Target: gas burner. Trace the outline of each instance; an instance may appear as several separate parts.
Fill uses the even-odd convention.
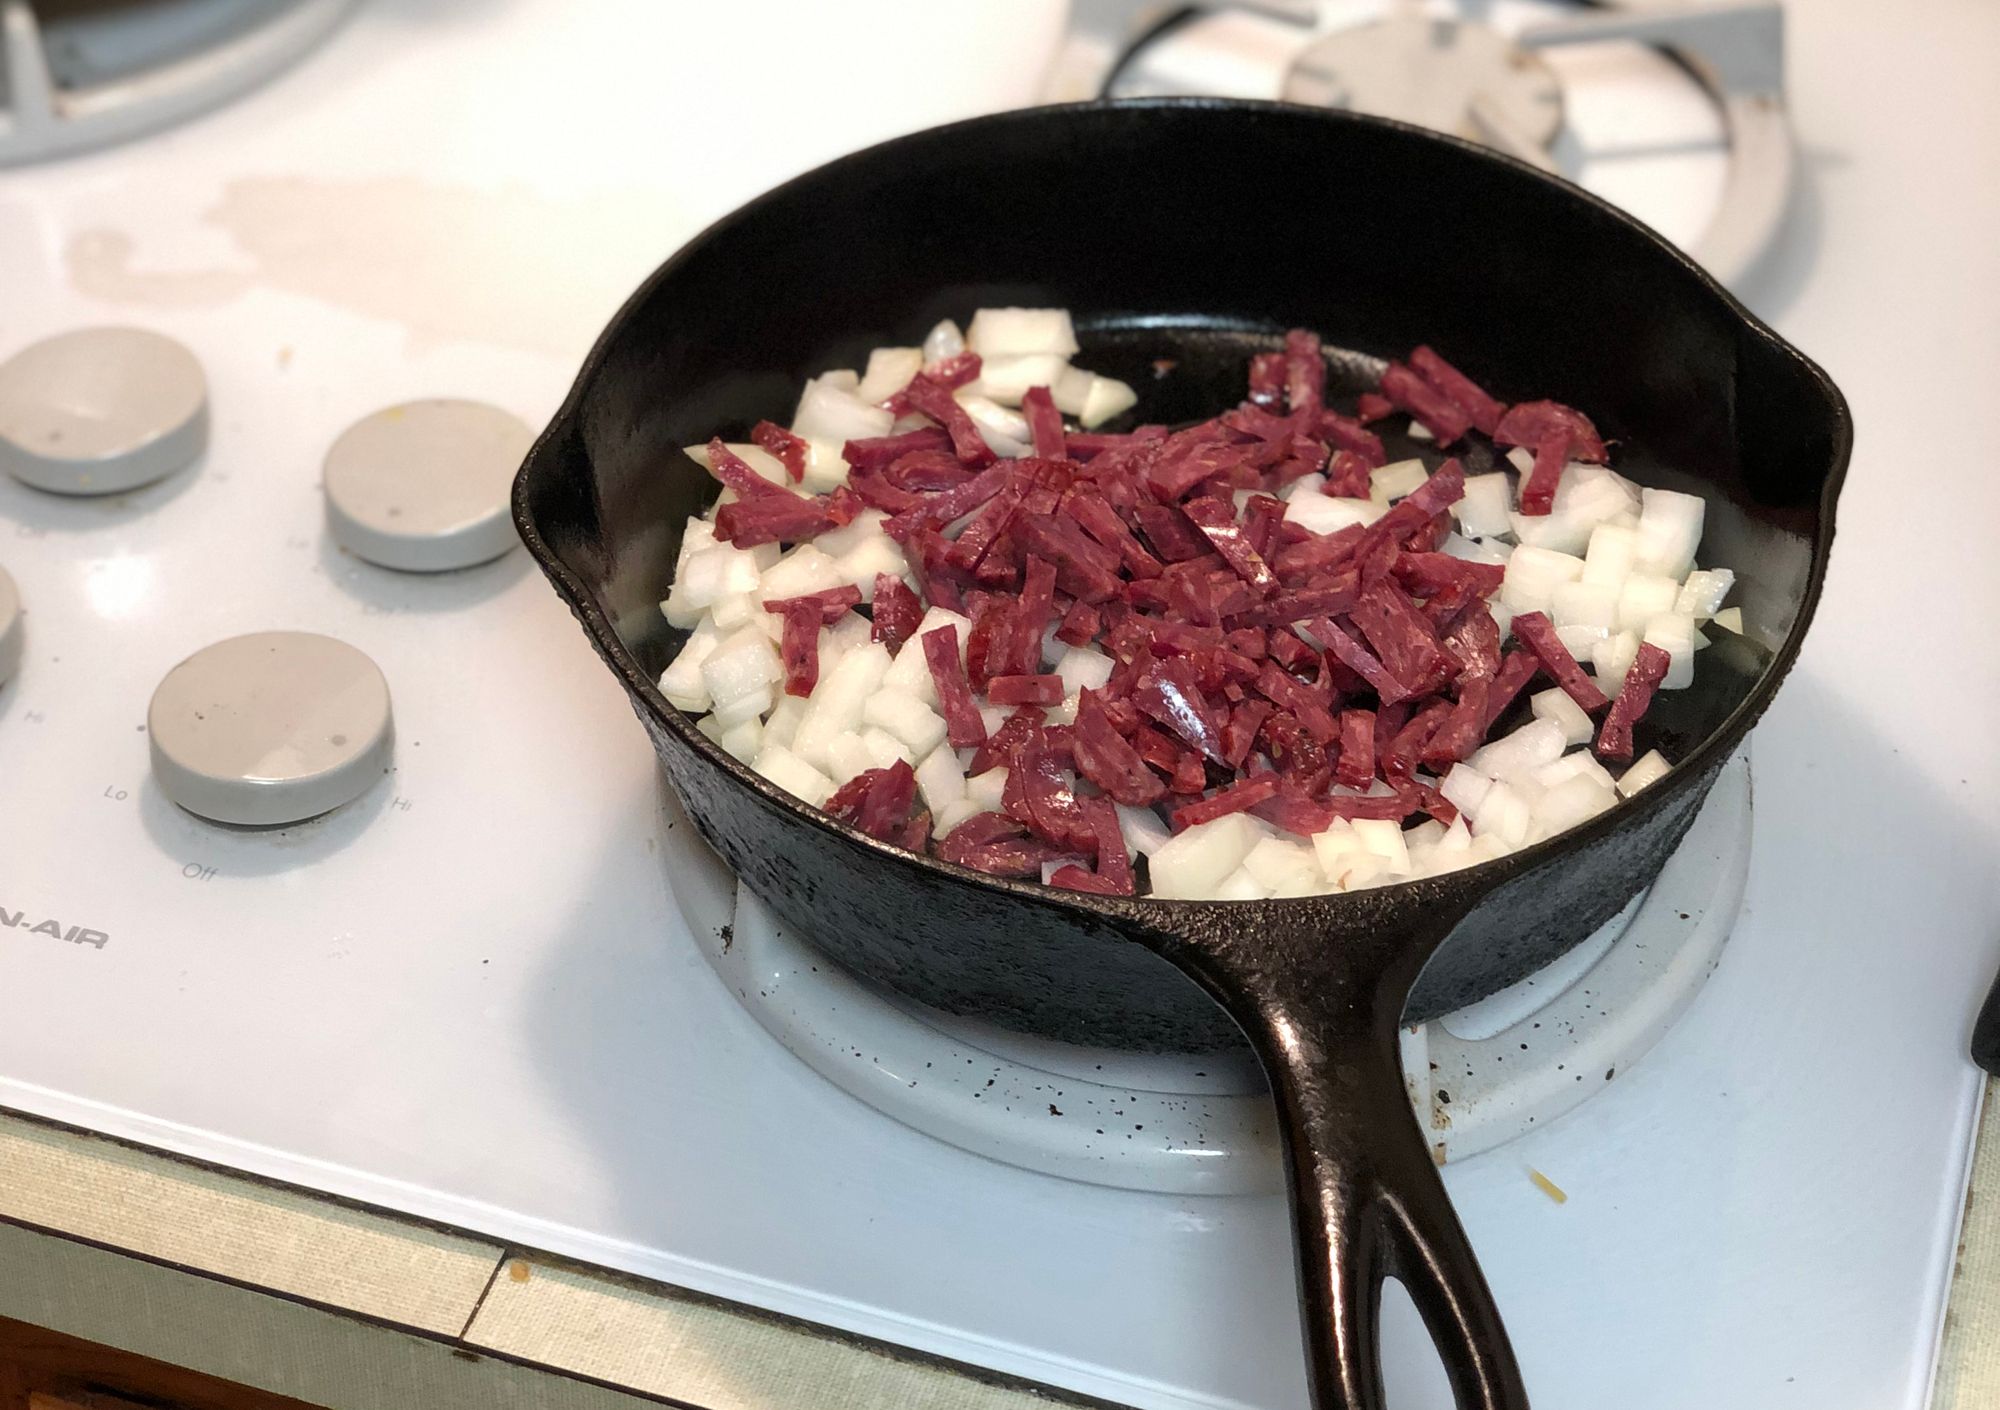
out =
[[[1628,209],[1682,245],[1725,283],[1733,283],[1755,263],[1780,226],[1790,193],[1793,152],[1783,106],[1783,16],[1777,4],[1564,5],[1553,0],[1466,0],[1461,4],[1398,0],[1247,0],[1189,7],[1138,0],[1075,0],[1068,34],[1046,76],[1041,96],[1049,102],[1186,93],[1287,100],[1396,118],[1481,143],[1565,177]]]
[[[331,29],[353,0],[25,0],[0,0],[0,166],[69,154],[130,139],[169,126],[240,95],[298,59]]]
[[[1113,1187],[1181,1194],[1264,1194],[1281,1188],[1277,1131],[1262,1075],[1248,1049],[1197,1056],[1136,1054],[1056,1043],[930,1009],[859,982],[793,935],[704,848],[689,846],[676,871],[675,895],[711,966],[765,1029],[816,1071],[877,1110],[952,1145],[1028,1170]],[[1689,1004],[1715,966],[1738,913],[1748,868],[1751,801],[1749,762],[1740,756],[1726,767],[1691,830],[1652,886],[1598,932],[1543,970],[1476,1004],[1403,1033],[1404,1078],[1440,1164],[1485,1151],[1565,1114],[1642,1056]]]

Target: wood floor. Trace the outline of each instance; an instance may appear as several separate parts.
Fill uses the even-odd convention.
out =
[[[0,1317],[0,1410],[318,1410],[305,1402],[269,1395],[164,1363],[107,1348]]]

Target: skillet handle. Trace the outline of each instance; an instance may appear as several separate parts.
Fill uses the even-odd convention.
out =
[[[1278,1101],[1296,1240],[1313,1403],[1317,1410],[1385,1410],[1379,1343],[1379,1309],[1383,1279],[1393,1276],[1405,1284],[1438,1346],[1460,1410],[1528,1410],[1528,1397],[1498,1310],[1409,1106],[1397,1044],[1401,999],[1336,983],[1318,985],[1298,1002],[1264,1006],[1256,1039]]]

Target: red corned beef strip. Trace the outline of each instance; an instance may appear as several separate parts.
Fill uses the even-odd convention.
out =
[[[786,678],[785,690],[788,695],[800,697],[810,696],[817,683],[819,673],[818,640],[823,625],[819,608],[810,599],[794,599],[784,610],[780,650]]]
[[[1633,728],[1646,714],[1656,691],[1672,662],[1669,653],[1650,642],[1642,642],[1634,662],[1604,720],[1595,743],[1595,750],[1601,757],[1619,761],[1629,760],[1634,753]]]
[[[1470,591],[1480,597],[1489,597],[1499,590],[1505,574],[1505,565],[1474,562],[1443,553],[1410,551],[1406,549],[1399,556],[1392,571],[1396,581],[1408,592],[1428,597],[1462,583],[1468,585]]]
[[[794,483],[801,481],[810,447],[804,439],[768,420],[761,420],[753,428],[751,438],[754,443],[781,461]]]
[[[1333,816],[1349,820],[1364,819],[1399,820],[1416,809],[1399,793],[1377,795],[1335,793],[1329,794],[1326,803]]]
[[[1063,686],[1061,677],[1053,674],[1035,675],[1005,675],[991,677],[987,684],[986,693],[990,703],[998,705],[1027,705],[1050,706],[1060,704],[1063,698]]]
[[[1203,497],[1190,500],[1181,507],[1183,511],[1226,562],[1247,582],[1262,592],[1277,586],[1277,578],[1263,558],[1245,541],[1244,526],[1239,523],[1231,506],[1213,498]]]
[[[949,550],[949,561],[965,570],[976,570],[985,563],[989,554],[1000,543],[1022,505],[1026,491],[1017,481],[1006,485],[987,502],[961,531]]]
[[[973,698],[969,681],[959,655],[957,627],[947,624],[924,634],[921,640],[947,729],[947,740],[953,748],[977,747],[986,740],[985,726]]]
[[[1460,679],[1473,675],[1490,678],[1496,674],[1500,665],[1500,636],[1498,626],[1487,606],[1483,602],[1463,613],[1445,634],[1443,640],[1445,647],[1459,664]]]
[[[1146,668],[1132,697],[1139,709],[1168,728],[1207,757],[1224,763],[1225,755],[1221,737],[1222,726],[1205,700],[1192,666],[1185,657],[1155,661]]]
[[[919,527],[941,528],[983,504],[1001,491],[1016,473],[1013,464],[998,464],[990,466],[961,484],[926,498],[918,505],[902,512],[884,522],[883,530],[893,538],[903,542]]]
[[[1330,826],[1335,816],[1333,808],[1305,789],[1288,781],[1281,781],[1278,793],[1251,809],[1253,815],[1285,831],[1308,838]]]
[[[1314,691],[1296,678],[1272,663],[1266,663],[1254,682],[1258,691],[1294,716],[1316,742],[1323,746],[1333,742],[1338,736],[1338,728],[1331,712]]]
[[[899,760],[888,768],[866,770],[834,792],[823,807],[826,812],[877,839],[897,845],[905,845],[916,795],[916,780],[910,764]],[[922,822],[927,835],[929,821],[926,813]]]
[[[1317,410],[1323,405],[1326,368],[1319,337],[1307,330],[1295,329],[1286,334],[1284,357],[1287,400],[1290,411]]]
[[[1368,430],[1359,422],[1330,411],[1322,411],[1317,420],[1317,433],[1335,448],[1351,452],[1372,467],[1385,464],[1386,454],[1379,436]]]
[[[1336,777],[1342,785],[1351,788],[1366,788],[1375,774],[1375,744],[1376,712],[1362,708],[1343,710],[1340,720],[1341,749],[1336,768]]]
[[[926,494],[953,488],[968,481],[974,473],[947,450],[919,450],[900,456],[882,472],[882,478],[899,489],[916,494]]]
[[[1409,779],[1421,754],[1453,713],[1455,708],[1452,702],[1438,697],[1418,711],[1397,731],[1380,761],[1383,776],[1392,781]]]
[[[1376,691],[1384,704],[1392,704],[1408,697],[1408,689],[1375,655],[1330,618],[1315,618],[1309,627],[1313,635],[1323,643],[1335,659],[1352,671]]]
[[[1420,345],[1411,353],[1409,361],[1413,370],[1460,409],[1481,432],[1491,435],[1499,425],[1505,410],[1504,405],[1426,345]]]
[[[1176,809],[1170,817],[1175,832],[1237,812],[1247,811],[1274,797],[1279,792],[1280,782],[1278,775],[1272,773],[1237,782],[1195,802]]]
[[[1102,628],[1101,615],[1095,607],[1079,600],[1071,603],[1055,633],[1058,639],[1072,646],[1085,646],[1094,640]]]
[[[947,451],[952,443],[949,436],[941,427],[921,427],[909,431],[880,437],[854,439],[845,442],[842,454],[847,463],[856,470],[885,468],[904,456],[918,451]]]
[[[1223,733],[1225,763],[1233,769],[1243,769],[1264,724],[1273,715],[1275,708],[1269,700],[1245,699],[1233,707]]]
[[[1149,578],[1159,576],[1165,565],[1145,548],[1108,502],[1094,489],[1079,487],[1071,491],[1064,504],[1084,532],[1102,546],[1118,554],[1127,572],[1135,578]]]
[[[1488,727],[1488,705],[1492,687],[1492,679],[1485,675],[1461,675],[1458,684],[1458,698],[1450,713],[1422,747],[1421,758],[1426,767],[1439,772],[1468,757],[1482,742]]]
[[[1134,881],[1129,858],[1115,808],[1104,797],[1083,800],[1080,806],[1096,842],[1095,853],[1098,882],[1110,885],[1112,894],[1130,895],[1134,893]]]
[[[1534,449],[1560,435],[1568,440],[1567,454],[1573,459],[1601,465],[1607,459],[1605,445],[1589,418],[1579,411],[1557,402],[1544,400],[1517,404],[1507,411],[1492,434],[1496,443],[1505,446],[1521,446]]]
[[[983,361],[977,353],[965,351],[926,365],[914,380],[902,390],[885,399],[881,405],[899,418],[913,410],[912,393],[919,383],[949,391],[966,385],[978,377]]]
[[[976,752],[968,769],[968,777],[976,777],[994,767],[1011,767],[1019,751],[1028,741],[1041,733],[1046,714],[1040,707],[1024,706],[1016,710]]]
[[[1072,460],[1088,462],[1108,451],[1129,451],[1146,442],[1163,440],[1169,433],[1166,427],[1158,425],[1139,426],[1129,433],[1074,432],[1065,435],[1065,454]]]
[[[938,855],[945,860],[993,875],[1018,878],[1039,878],[1042,863],[1058,859],[1063,853],[1042,839],[1027,835],[1026,829],[1004,813],[981,813],[965,820],[939,844]]]
[[[768,480],[732,451],[718,437],[711,439],[706,448],[710,475],[735,492],[745,501],[772,497],[799,498],[785,488]]]
[[[1061,416],[1054,404],[1048,387],[1038,386],[1029,389],[1024,395],[1020,410],[1030,426],[1032,448],[1037,456],[1059,459],[1066,457],[1067,451]]]
[[[765,603],[765,610],[772,613],[789,614],[795,610],[811,609],[815,612],[817,621],[830,625],[838,621],[861,602],[860,589],[851,584],[787,599],[769,600]]]
[[[1516,614],[1512,622],[1512,632],[1571,699],[1587,712],[1594,712],[1611,703],[1561,641],[1548,617],[1539,611]]]
[[[1515,651],[1507,654],[1502,660],[1491,683],[1486,712],[1486,723],[1481,735],[1489,731],[1535,674],[1540,664],[1531,652]]]
[[[920,624],[924,608],[916,594],[897,576],[884,573],[876,576],[872,610],[871,640],[885,644],[893,656],[899,654],[901,648]]]
[[[925,528],[911,535],[905,546],[910,565],[916,573],[924,596],[931,604],[962,613],[964,609],[962,575],[948,563],[950,544],[934,529]]]
[[[948,387],[933,380],[926,374],[919,374],[900,395],[906,398],[910,409],[929,417],[940,424],[949,435],[953,451],[961,460],[973,465],[988,466],[995,458],[995,454],[965,408],[959,404]]]
[[[1408,367],[1398,362],[1390,362],[1380,380],[1380,392],[1399,409],[1407,413],[1430,430],[1439,444],[1447,446],[1462,438],[1472,424],[1470,417],[1448,398]]]
[[[1114,728],[1095,691],[1084,691],[1079,704],[1073,746],[1079,772],[1117,802],[1132,806],[1149,806],[1165,794],[1165,787],[1146,765],[1136,749]]]
[[[776,495],[745,497],[722,506],[716,513],[716,538],[744,549],[772,542],[808,540],[838,524],[828,500],[801,497],[773,485]]]
[[[1031,516],[1024,514],[1017,518],[1013,531],[1024,549],[1052,561],[1057,567],[1057,585],[1074,598],[1095,603],[1120,595],[1125,585],[1117,572],[1118,556],[1087,538],[1071,520],[1055,516]]]
[[[1360,395],[1357,402],[1357,418],[1363,425],[1384,419],[1394,413],[1395,407],[1388,399],[1374,392],[1367,392]]]
[[[1254,354],[1249,365],[1248,388],[1249,399],[1254,405],[1267,409],[1276,408],[1284,403],[1288,368],[1286,354],[1274,351]]]
[[[1210,551],[1208,544],[1182,512],[1171,505],[1144,504],[1136,507],[1133,512],[1139,523],[1139,528],[1160,559],[1168,563],[1178,562],[1202,556]]]
[[[1330,497],[1364,499],[1370,498],[1372,465],[1364,456],[1353,450],[1343,449],[1333,453],[1327,472],[1328,478],[1323,492]]]
[[[1426,683],[1448,672],[1454,663],[1444,651],[1427,619],[1395,583],[1383,580],[1363,589],[1350,613],[1385,668],[1413,694]]]
[[[1541,517],[1551,513],[1572,442],[1570,434],[1564,430],[1552,433],[1535,447],[1531,471],[1521,487],[1519,498],[1520,512],[1525,516]]]

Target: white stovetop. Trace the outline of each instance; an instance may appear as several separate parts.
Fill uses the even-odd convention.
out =
[[[102,950],[0,928],[0,1101],[1115,1398],[1162,1405],[1296,1403],[1300,1379],[1286,1229],[1277,1201],[1129,1195],[1026,1175],[938,1145],[835,1093],[730,1002],[676,920],[660,848],[661,799],[647,746],[616,688],[522,555],[445,581],[399,579],[325,550],[314,483],[322,450],[351,419],[396,399],[467,394],[544,418],[621,294],[699,225],[782,176],[880,135],[1026,98],[1055,23],[1051,4],[634,7],[605,0],[375,0],[305,65],[227,111],[138,145],[0,176],[0,351],[87,321],[147,323],[193,346],[212,378],[216,444],[201,469],[116,503],[60,502],[0,483],[0,552],[29,606],[29,660],[0,702],[0,907],[109,933]],[[1921,1403],[1947,1274],[1975,1084],[1961,1047],[2000,932],[2000,776],[1986,703],[2000,693],[2000,651],[1977,610],[2000,590],[1984,527],[2000,521],[2000,485],[1960,427],[2000,375],[2000,188],[1978,176],[2000,145],[2000,109],[1987,72],[2000,14],[1977,0],[1900,8],[1793,3],[1791,68],[1806,187],[1776,262],[1745,292],[1847,389],[1862,429],[1822,622],[1757,741],[1757,841],[1744,917],[1713,982],[1654,1053],[1562,1123],[1448,1172],[1543,1407],[1878,1409]],[[173,810],[146,782],[144,702],[170,664],[217,636],[281,624],[333,632],[369,651],[389,675],[400,723],[396,779],[330,820],[280,836],[225,835]],[[1388,1358],[1405,1406],[1444,1403],[1400,1304]],[[1570,1191],[1558,1208],[1526,1179],[1532,1164]]]

